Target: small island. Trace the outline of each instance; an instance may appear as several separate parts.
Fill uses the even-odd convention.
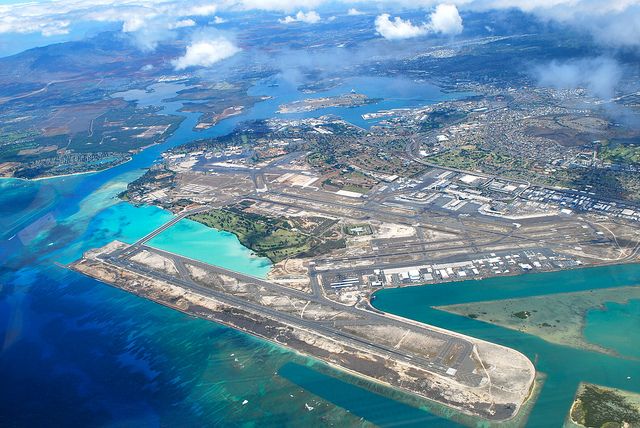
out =
[[[374,98],[370,98],[363,94],[352,93],[331,97],[311,98],[284,104],[279,106],[278,113],[285,114],[310,112],[321,109],[335,107],[356,107],[369,104],[375,104],[381,100]]]
[[[579,387],[576,396],[571,408],[566,427],[582,427],[609,428],[636,427],[640,426],[640,394],[620,390],[586,383],[582,383]]]

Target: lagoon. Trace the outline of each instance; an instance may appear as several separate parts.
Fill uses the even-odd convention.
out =
[[[182,314],[76,274],[54,264],[76,260],[83,252],[117,239],[132,243],[171,218],[173,214],[155,207],[137,207],[119,200],[116,196],[158,159],[162,151],[201,138],[225,135],[241,121],[274,117],[278,105],[299,99],[345,93],[352,89],[372,97],[386,97],[386,101],[353,109],[336,108],[281,117],[314,117],[331,112],[366,128],[376,121],[364,121],[359,115],[381,109],[426,105],[464,95],[445,93],[428,84],[388,78],[360,77],[346,80],[339,86],[323,93],[303,94],[281,77],[258,82],[249,93],[270,96],[240,116],[230,118],[203,132],[193,131],[198,115],[178,112],[180,104],[163,102],[185,85],[161,84],[148,91],[131,91],[123,95],[147,105],[162,105],[167,114],[183,114],[186,118],[171,139],[133,156],[131,161],[103,172],[30,182],[15,180],[0,180],[0,259],[0,374],[6,387],[0,393],[0,413],[31,419],[32,425],[109,425],[115,422],[133,425],[241,426],[248,420],[260,426],[308,425],[379,426],[457,426],[446,412],[413,408],[335,379],[337,374],[319,363],[231,329]],[[432,305],[529,296],[640,283],[640,266],[628,265],[575,271],[383,291],[374,303],[383,309],[516,348],[529,356],[548,377],[528,423],[533,427],[560,426],[580,380],[638,391],[640,368],[637,361],[550,344],[536,337],[431,309]],[[238,244],[234,236],[183,221],[154,239],[152,245],[257,276],[266,276],[269,264]],[[609,310],[589,315],[595,325],[604,324],[611,331],[633,328],[634,314],[625,322],[625,307],[608,306]],[[19,232],[47,214],[56,221],[44,223],[33,240],[20,240]],[[596,332],[586,334],[608,346]]]
[[[117,239],[132,243],[171,218],[171,213],[155,207],[139,207],[120,201],[117,196],[167,149],[199,139],[226,135],[241,121],[275,117],[278,104],[321,94],[303,94],[279,77],[273,87],[273,79],[256,83],[250,94],[273,97],[257,104],[242,115],[227,119],[205,131],[193,131],[199,115],[179,112],[180,103],[164,101],[186,86],[176,83],[155,85],[148,91],[129,91],[119,95],[144,105],[158,105],[168,114],[180,114],[186,118],[168,140],[134,155],[130,161],[102,172],[32,181],[0,179],[0,372],[4,388],[0,389],[0,414],[14,416],[14,424],[37,426],[94,426],[125,425],[148,426],[243,426],[247,420],[261,426],[312,425],[324,424],[368,426],[366,405],[357,404],[358,417],[349,411],[347,402],[331,402],[343,384],[327,382],[330,388],[316,388],[308,381],[318,379],[317,362],[220,325],[193,318],[71,272],[55,263],[68,263],[80,257],[83,252]],[[227,243],[217,251],[202,243],[203,231],[189,231],[194,255],[263,277],[268,266],[245,249],[238,248],[230,236],[213,231],[215,241]],[[369,110],[427,104],[459,96],[417,82],[401,97],[365,107]],[[334,90],[346,93],[352,88],[373,97],[381,96],[374,90],[393,87],[360,77]],[[365,110],[333,109],[307,113],[307,118],[332,113],[357,121]],[[290,370],[277,371],[291,363],[302,365],[313,373],[310,377],[293,376]],[[399,413],[393,419],[396,426],[413,424]],[[378,409],[371,409],[371,418],[384,426],[389,419],[380,419]],[[221,248],[235,253],[239,260],[220,258]],[[356,396],[362,400],[380,400],[361,390]],[[176,232],[171,230],[155,244],[176,245],[162,240]],[[20,233],[31,225],[37,225],[31,234]],[[385,402],[389,409],[397,410],[392,399]]]
[[[611,355],[549,343],[535,336],[466,317],[444,312],[433,308],[435,306],[545,295],[604,288],[617,288],[640,284],[640,264],[598,267],[547,273],[528,274],[514,277],[503,277],[418,287],[387,289],[377,292],[373,304],[378,309],[408,318],[445,328],[517,349],[533,361],[537,369],[547,375],[541,394],[532,411],[527,426],[532,427],[553,427],[562,425],[571,404],[579,383],[583,381],[640,393],[640,360]],[[631,306],[625,305],[625,310],[600,311],[597,323],[604,322],[607,340],[599,339],[601,345],[623,344],[637,349],[638,344],[625,328],[638,322],[640,315],[637,311],[637,302],[631,302]],[[587,316],[587,322],[593,324],[593,313]]]
[[[268,258],[255,256],[252,251],[241,244],[236,236],[231,233],[210,228],[202,224],[189,219],[182,219],[173,226],[149,241],[147,245],[166,251],[178,254],[186,257],[259,278],[265,279],[272,265]]]
[[[595,308],[589,311],[586,316],[585,336],[588,341],[613,350],[621,355],[633,358],[640,360],[640,300],[630,300],[627,304],[614,303],[607,303],[600,308]]]

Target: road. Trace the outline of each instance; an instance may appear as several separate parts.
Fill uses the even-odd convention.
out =
[[[122,251],[119,251],[114,255],[127,257],[131,255],[147,242],[168,229],[186,217],[196,214],[206,212],[211,210],[211,207],[204,206],[194,209],[185,211],[155,229]]]
[[[535,188],[564,193],[573,197],[591,196],[595,197],[594,195],[590,195],[585,191],[581,191],[562,187],[540,184],[534,184],[525,180],[514,178],[508,178],[496,175],[489,174],[476,171],[470,171],[457,168],[443,166],[438,164],[432,163],[425,160],[417,153],[419,150],[419,143],[414,140],[408,142],[405,149],[407,157],[412,160],[425,166],[453,172],[478,176],[488,179],[500,179],[507,180],[511,182],[525,184],[527,188],[524,188],[518,192],[518,196],[530,188]],[[627,206],[634,208],[640,208],[640,203],[636,203],[630,200],[624,200],[617,198],[613,198],[600,194],[596,196],[598,200],[606,203],[610,203]]]
[[[477,384],[481,379],[466,369],[473,366],[471,358],[473,351],[473,343],[461,337],[444,333],[441,330],[406,322],[377,313],[363,310],[353,306],[348,306],[326,299],[318,286],[314,287],[314,293],[308,293],[283,286],[258,278],[147,246],[138,242],[124,251],[101,256],[100,260],[115,267],[173,284],[198,294],[210,297],[232,306],[237,307],[282,323],[317,333],[349,346],[368,351],[386,358],[413,363],[429,371],[445,376],[453,377],[446,372],[451,368],[458,370],[454,377],[461,383]],[[198,284],[190,276],[186,265],[192,265],[212,273],[232,277],[243,283],[260,286],[280,295],[288,296],[318,304],[330,310],[354,315],[356,319],[347,321],[311,320],[275,309],[238,296]],[[376,343],[344,330],[348,325],[376,325],[391,326],[429,336],[445,343],[435,357],[429,358],[419,354]],[[151,251],[174,261],[180,275],[174,276],[132,261],[129,257],[142,250]],[[451,349],[456,350],[451,359]]]

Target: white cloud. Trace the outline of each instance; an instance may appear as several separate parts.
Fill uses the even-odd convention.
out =
[[[414,26],[410,20],[404,20],[399,17],[395,17],[392,21],[389,14],[382,14],[377,17],[375,21],[376,32],[386,39],[391,40],[397,40],[411,38],[421,36],[427,34],[428,30],[427,26],[425,24]]]
[[[46,37],[69,33],[71,22],[69,17],[64,13],[59,14],[43,12],[43,13],[34,12],[24,15],[15,12],[11,6],[0,7],[0,33],[14,33],[21,34],[40,33]]]
[[[295,16],[287,16],[283,19],[279,19],[279,22],[283,24],[288,24],[297,22],[301,22],[310,24],[314,24],[320,22],[321,18],[319,14],[315,11],[304,12],[300,10],[296,14]]]
[[[68,34],[70,30],[69,31],[70,25],[70,21],[56,21],[46,25],[42,26],[39,30],[42,35],[46,37],[50,37],[52,36]]]
[[[143,51],[153,51],[160,42],[173,39],[177,36],[173,31],[180,28],[193,27],[197,25],[196,21],[188,17],[205,16],[215,13],[217,5],[211,2],[199,0],[191,1],[187,4],[186,0],[124,0],[120,2],[113,0],[70,0],[78,2],[88,1],[104,2],[108,7],[95,7],[92,11],[82,15],[79,19],[106,22],[122,22],[122,32],[129,33],[132,41]]]
[[[430,16],[430,22],[429,27],[431,31],[438,33],[449,35],[455,35],[460,34],[463,30],[462,18],[460,16],[457,7],[453,4],[440,4]]]
[[[212,38],[200,38],[194,41],[188,46],[184,55],[172,61],[172,64],[176,70],[183,70],[192,67],[209,67],[222,60],[231,57],[242,50],[228,39],[222,36],[216,36]]]
[[[519,0],[474,0],[470,3],[485,9],[494,9],[517,8],[522,10],[531,12],[536,11],[540,12],[545,11],[555,11],[556,14],[561,13],[566,16],[585,14],[591,14],[595,12],[603,13],[620,12],[625,10],[632,6],[640,4],[637,0],[610,0],[606,1],[598,0],[529,0],[525,1]]]
[[[45,36],[64,34],[68,33],[73,24],[83,21],[106,22],[120,22],[124,32],[136,32],[150,25],[158,25],[152,21],[158,20],[169,26],[176,28],[180,26],[179,22],[191,16],[205,16],[212,15],[217,11],[218,7],[216,3],[210,1],[196,0],[52,0],[18,3],[7,5],[0,5],[0,33],[16,33],[20,34],[39,33]]]
[[[146,26],[147,20],[142,16],[134,15],[130,17],[125,19],[122,26],[122,31],[126,33],[139,31]]]
[[[383,14],[378,16],[375,21],[375,27],[378,34],[389,40],[398,40],[423,36],[432,33],[436,33],[448,35],[456,35],[461,33],[463,29],[462,19],[459,14],[457,7],[452,4],[439,4],[429,17],[429,22],[415,25],[409,20],[404,20],[398,17],[391,19],[389,14]]]
[[[38,33],[49,36],[69,33],[77,23],[86,21],[119,22],[129,32],[136,32],[147,26],[158,26],[157,20],[173,26],[177,21],[197,16],[211,16],[222,11],[271,10],[287,13],[297,10],[310,10],[331,2],[331,0],[62,0],[32,1],[24,0],[24,3],[0,4],[0,34],[7,33],[23,34]],[[548,20],[559,22],[589,33],[602,45],[615,47],[626,46],[640,47],[640,0],[444,0],[449,3],[465,10],[485,11],[515,8]],[[429,8],[439,4],[442,0],[369,0],[335,0],[355,10],[356,4],[368,4],[372,2],[381,7],[389,6],[410,9]],[[445,34],[457,31],[456,14],[435,15],[425,20],[426,25]],[[406,27],[394,19],[387,19],[386,27],[391,28],[393,24],[401,28]],[[421,33],[425,23],[419,22],[411,25]],[[294,15],[284,22],[298,22]],[[446,17],[454,19],[441,21],[437,19]]]
[[[588,90],[590,94],[603,99],[609,99],[614,95],[615,89],[618,85],[623,74],[622,68],[619,63],[612,59],[607,57],[597,57],[595,58],[586,58],[561,62],[553,61],[547,64],[539,66],[534,69],[534,74],[541,86],[553,87],[559,89],[572,89],[583,88]]]
[[[352,16],[356,16],[363,15],[364,13],[355,8],[350,8],[347,13],[347,15]]]
[[[184,9],[181,13],[182,16],[209,16],[213,15],[217,12],[218,8],[218,4],[212,3],[197,4]]]
[[[222,24],[227,22],[227,19],[225,19],[219,16],[215,16],[213,20],[213,23],[216,24]]]
[[[250,10],[257,10],[280,11],[287,13],[289,13],[297,9],[312,9],[328,2],[328,0],[227,0],[227,7],[231,9]]]
[[[473,0],[466,6],[471,9],[487,11],[498,9],[516,8],[544,19],[562,23],[591,34],[601,45],[613,47],[640,47],[640,0],[530,0],[526,1],[516,0]]]
[[[168,26],[169,29],[175,29],[179,28],[192,27],[196,25],[196,22],[192,19],[184,19],[177,21],[174,23],[170,23]]]

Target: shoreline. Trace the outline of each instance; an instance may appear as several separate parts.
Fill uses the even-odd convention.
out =
[[[636,414],[640,414],[640,394],[636,392],[627,389],[597,384],[586,381],[581,381],[578,385],[571,405],[565,419],[566,428],[587,428],[587,426],[576,420],[574,413],[579,405],[581,408],[585,403],[580,396],[585,392],[587,388],[594,388],[603,393],[612,394],[615,398],[619,398],[625,400],[627,404],[631,406],[633,410]],[[638,426],[634,423],[629,424],[629,422],[624,420],[625,414],[617,414],[622,419],[612,421],[616,426],[620,426],[632,428]]]
[[[287,344],[268,337],[260,335],[226,321],[182,308],[159,298],[155,298],[123,288],[116,284],[110,283],[92,276],[96,280],[102,284],[117,289],[179,312],[191,317],[222,325],[235,331],[269,343],[274,346],[300,356],[325,365],[332,369],[364,381],[390,389],[392,392],[400,394],[419,400],[425,403],[432,404],[455,410],[465,416],[485,421],[491,420],[471,413],[466,409],[450,404],[446,404],[424,396],[412,391],[400,388],[389,383],[358,372],[354,370],[339,365],[333,362],[292,347]],[[518,411],[508,418],[499,420],[499,422],[507,422],[521,416],[520,409],[535,397],[535,392],[539,389],[535,380],[531,386],[527,399],[518,407]],[[86,276],[86,274],[64,265],[64,267]],[[369,392],[375,394],[379,393],[369,388],[363,387]],[[445,418],[445,413],[435,415]],[[394,400],[386,394],[379,394],[388,398]]]
[[[85,171],[64,174],[54,175],[40,176],[32,178],[14,177],[0,176],[0,180],[14,180],[26,182],[33,182],[42,181],[74,176],[87,175],[99,173],[115,168],[130,162],[134,157],[130,156],[124,161],[116,164],[103,169],[97,169]]]
[[[100,282],[189,315],[222,324],[334,367],[340,371],[408,395],[452,409],[465,415],[487,421],[507,421],[520,416],[520,411],[530,398],[537,372],[531,361],[518,351],[488,342],[474,339],[473,346],[478,348],[475,356],[492,364],[506,364],[505,369],[532,372],[525,378],[515,380],[527,391],[517,392],[503,389],[505,380],[500,379],[491,399],[487,398],[486,384],[471,385],[449,378],[411,361],[391,360],[383,353],[362,347],[356,342],[343,341],[316,329],[296,323],[292,324],[285,318],[274,317],[270,314],[232,300],[223,299],[183,287],[168,280],[147,275],[143,273],[119,268],[97,257],[100,252],[82,258],[66,267]],[[511,359],[503,360],[505,351],[517,353],[528,368],[523,368]],[[454,336],[467,337],[458,333],[438,328]],[[497,411],[491,410],[497,405]]]
[[[272,267],[281,261],[288,260],[288,259],[277,261],[273,259],[266,254],[252,248],[248,246],[243,243],[240,236],[238,232],[232,230],[220,228],[213,227],[206,224],[197,220],[192,219],[191,215],[184,218],[200,224],[208,228],[219,232],[226,233],[233,235],[243,247],[252,252],[251,256],[257,258],[263,258],[268,259]],[[216,208],[212,208],[211,211],[216,210]],[[296,259],[292,258],[291,260]]]
[[[127,152],[127,158],[123,161],[102,169],[96,169],[85,171],[54,175],[39,176],[31,178],[0,176],[0,180],[11,180],[11,179],[29,182],[33,182],[67,177],[93,174],[103,172],[123,165],[131,161],[135,155],[142,153],[147,149],[156,146],[164,144],[171,138],[172,138],[186,118],[186,116],[179,115],[183,118],[179,123],[176,129],[162,141],[154,142]],[[179,145],[188,144],[196,140],[191,141],[179,144]],[[147,170],[151,165],[142,168]]]
[[[112,167],[106,168],[102,170],[95,170],[80,172],[57,175],[44,176],[40,176],[35,178],[11,177],[4,176],[0,176],[0,180],[14,180],[24,182],[32,182],[48,180],[67,177],[81,175],[93,174],[104,171],[120,165],[122,164],[119,164]]]
[[[373,291],[369,297],[369,304],[375,308],[371,303],[374,295],[385,290],[389,290],[418,287],[427,287],[436,286],[444,284],[465,283],[475,281],[481,281],[490,280],[498,278],[508,278],[547,274],[573,271],[587,269],[593,269],[611,266],[630,265],[640,265],[640,260],[636,259],[629,259],[618,261],[609,261],[587,265],[574,266],[566,268],[561,268],[537,271],[528,271],[520,273],[516,272],[491,276],[486,276],[469,279],[456,280],[456,278],[448,281],[443,281],[431,283],[417,284],[409,284],[398,286],[386,287]]]
[[[579,330],[583,336],[581,342],[564,342],[545,335],[530,331],[526,329],[519,328],[514,325],[509,325],[502,323],[489,321],[479,318],[472,318],[478,321],[487,323],[511,330],[526,334],[530,334],[536,336],[545,341],[557,345],[566,346],[585,351],[596,352],[618,358],[633,360],[637,360],[637,358],[621,354],[613,350],[594,343],[588,342],[584,336],[584,331],[586,327],[586,317],[589,311],[597,308],[584,309],[580,316]],[[436,310],[463,317],[469,317],[460,311],[448,308],[455,305],[446,305],[444,306],[433,306],[432,308]],[[506,302],[518,299],[499,299],[473,303],[482,303],[493,304],[501,302]],[[636,299],[630,298],[625,298],[623,304]],[[548,295],[532,296],[531,299],[539,297],[548,297]],[[568,293],[557,293],[560,294],[573,294],[573,291]],[[586,291],[582,291],[574,293],[587,293]],[[600,290],[607,290],[605,289],[597,289]],[[634,286],[637,288],[640,286]]]

